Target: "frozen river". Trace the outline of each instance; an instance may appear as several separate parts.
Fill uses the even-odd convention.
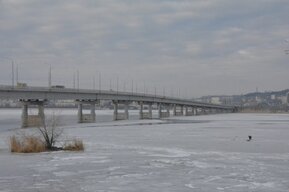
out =
[[[0,192],[59,192],[78,192],[82,191],[95,192],[171,192],[214,192],[218,191],[237,192],[289,192],[289,114],[227,114],[185,117],[173,117],[163,120],[136,120],[137,112],[132,116],[132,120],[115,122],[110,121],[112,111],[98,111],[99,124],[76,124],[76,112],[71,110],[62,111],[64,130],[64,138],[78,137],[84,141],[86,148],[84,152],[58,152],[35,154],[13,154],[9,153],[8,140],[9,136],[19,132],[20,110],[0,110]],[[248,134],[253,136],[253,140],[247,143]]]

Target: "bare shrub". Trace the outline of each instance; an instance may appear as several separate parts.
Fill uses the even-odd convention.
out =
[[[74,151],[84,151],[84,145],[82,141],[83,140],[75,139],[69,142],[66,141],[64,145],[63,150]]]
[[[55,145],[61,135],[62,135],[63,131],[59,126],[60,119],[59,116],[58,116],[53,113],[53,114],[50,119],[49,118],[46,122],[44,118],[42,118],[43,122],[43,126],[42,127],[38,127],[38,129],[40,132],[42,137],[43,137],[45,144],[47,150],[53,150],[58,149]]]
[[[33,136],[25,136],[19,137],[13,136],[11,137],[10,138],[10,148],[11,152],[22,153],[37,153],[46,151],[46,148],[42,140],[37,137]]]
[[[21,142],[15,137],[17,136],[11,136],[10,139],[10,148],[11,152],[20,152],[21,150]]]
[[[63,132],[63,131],[59,126],[60,119],[59,118],[59,114],[58,116],[53,113],[53,115],[49,119],[45,121],[44,116],[41,119],[43,123],[41,124],[44,126],[39,126],[37,129],[39,130],[38,134],[26,136],[24,133],[22,135],[18,136],[14,136],[10,137],[10,146],[11,152],[22,153],[34,153],[48,151],[64,150],[75,151],[83,151],[84,149],[84,145],[82,141],[83,140],[76,139],[72,140],[69,142],[65,142],[64,147],[57,147],[56,144],[58,141]]]

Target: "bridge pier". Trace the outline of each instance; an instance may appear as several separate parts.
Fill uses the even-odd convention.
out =
[[[190,115],[195,116],[197,115],[197,109],[195,107],[191,107],[191,112],[192,114]]]
[[[175,103],[173,106],[173,115],[176,116],[176,114],[177,108],[176,110],[177,106]]]
[[[114,102],[113,100],[114,110],[113,119],[114,121],[121,120],[125,120],[129,119],[129,114],[128,110],[129,106],[129,102],[127,101],[122,101],[122,102],[115,100]],[[124,106],[124,111],[125,112],[121,113],[117,110],[119,109],[119,104],[123,104]]]
[[[198,109],[197,110],[197,115],[205,115],[206,113],[206,112],[205,108],[200,108]]]
[[[158,106],[158,117],[161,118],[165,118],[170,116],[169,107],[170,106],[167,106],[165,107],[166,111],[164,111],[166,112],[162,111],[163,107],[163,104],[159,103]]]
[[[216,109],[216,113],[219,114],[223,113],[223,110],[219,109]]]
[[[210,109],[209,112],[209,114],[215,114],[215,113],[214,109]]]
[[[185,116],[193,116],[194,114],[194,108],[192,107],[185,106]],[[191,110],[189,110],[190,107]]]
[[[98,102],[95,100],[78,100],[76,101],[78,105],[78,123],[94,123],[96,121],[95,106],[95,104]],[[88,114],[84,114],[83,111],[83,105],[90,105],[90,113]]]
[[[181,105],[176,105],[176,103],[173,107],[173,115],[176,116],[183,116],[183,106]]]
[[[198,116],[199,114],[200,113],[198,108],[195,108],[195,115]]]
[[[210,109],[209,113],[211,114],[215,114],[215,110],[214,109]]]
[[[201,115],[208,115],[208,111],[207,108],[203,108],[201,113],[203,114]]]
[[[35,127],[43,126],[45,122],[45,119],[44,106],[46,102],[46,100],[20,100],[20,101],[22,104],[22,115],[21,117],[22,121],[21,126],[22,128]],[[36,115],[29,115],[28,110],[28,109],[30,105],[36,105],[38,108],[38,114]]]
[[[144,112],[144,107],[143,107],[145,103],[143,102],[139,102],[140,108],[139,115],[140,119],[152,119],[152,103],[148,103],[147,106],[148,104],[148,112]]]
[[[206,108],[203,109],[203,114],[206,115],[210,114],[209,113],[208,109]]]
[[[208,115],[212,114],[212,108],[211,110],[210,108],[206,110],[206,114]]]

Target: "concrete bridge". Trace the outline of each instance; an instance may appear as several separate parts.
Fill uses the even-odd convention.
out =
[[[173,109],[173,115],[177,116],[184,115],[188,115],[186,116],[214,113],[227,113],[236,112],[237,108],[232,106],[219,105],[208,103],[197,102],[185,99],[175,98],[149,94],[143,94],[128,92],[107,91],[101,90],[72,89],[68,88],[56,88],[34,87],[26,87],[0,86],[0,99],[15,99],[22,103],[22,128],[40,125],[44,118],[45,120],[44,107],[49,100],[74,100],[78,107],[78,123],[84,123],[95,122],[95,105],[101,100],[111,100],[114,106],[114,111],[113,120],[124,120],[129,118],[129,111],[128,111],[130,103],[135,102],[139,104],[139,113],[140,119],[152,119],[152,105],[157,103],[158,109],[158,118],[170,117],[170,109]],[[28,115],[28,109],[30,105],[38,106],[38,115]],[[84,114],[83,112],[83,105],[90,105],[90,114]],[[124,112],[119,112],[119,105],[124,105]],[[148,110],[144,112],[144,106],[147,106]]]

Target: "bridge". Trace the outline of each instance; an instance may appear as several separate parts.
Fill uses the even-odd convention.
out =
[[[14,99],[19,101],[22,105],[22,127],[31,127],[41,125],[41,124],[45,118],[44,108],[48,101],[53,100],[74,100],[78,107],[78,123],[84,123],[95,122],[95,105],[101,100],[111,100],[114,106],[113,120],[124,120],[129,118],[129,106],[133,101],[139,105],[139,115],[140,119],[152,119],[152,105],[156,104],[158,107],[158,118],[170,117],[170,110],[173,109],[173,115],[178,116],[184,115],[188,116],[212,113],[221,113],[236,112],[237,108],[232,106],[218,105],[209,103],[197,102],[191,100],[157,95],[128,92],[111,91],[103,90],[73,89],[69,88],[25,87],[4,86],[0,86],[0,99]],[[28,107],[32,105],[37,106],[38,108],[38,115],[28,115]],[[84,114],[83,112],[83,105],[90,105],[90,114]],[[119,105],[124,105],[124,112],[119,112]],[[144,106],[147,106],[148,110],[144,111]]]

